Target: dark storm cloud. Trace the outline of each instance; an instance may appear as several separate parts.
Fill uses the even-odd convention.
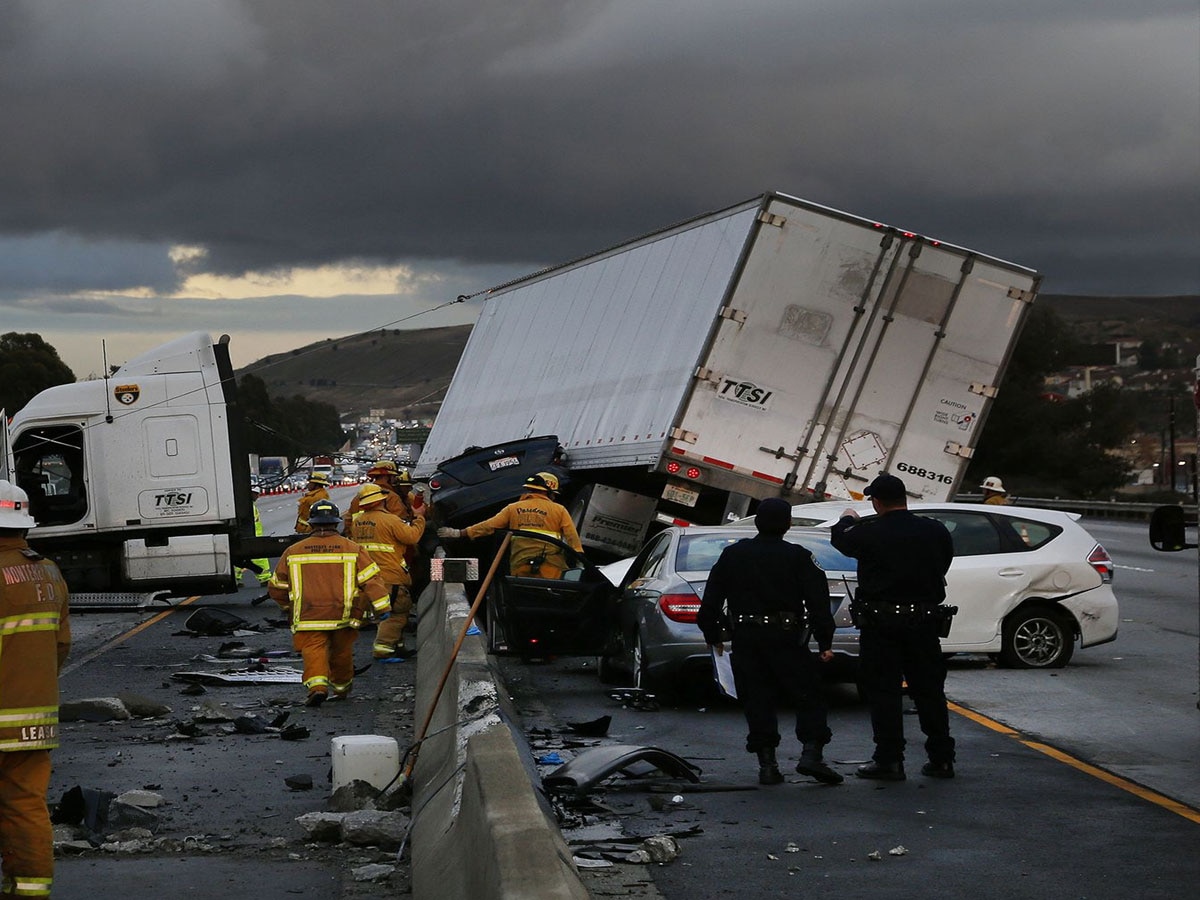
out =
[[[392,2],[27,0],[0,5],[0,106],[7,114],[0,148],[0,232],[19,236],[61,229],[87,238],[204,245],[204,268],[228,272],[345,260],[455,259],[488,263],[562,260],[670,222],[776,189],[1042,268],[1054,289],[1152,293],[1200,289],[1194,261],[1198,110],[1195,0],[1023,0],[1003,3],[747,0],[743,3],[525,0],[420,4]],[[162,283],[166,275],[132,269],[123,276],[130,287]]]

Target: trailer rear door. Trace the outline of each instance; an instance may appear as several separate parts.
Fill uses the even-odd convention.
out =
[[[763,207],[754,241],[716,326],[705,363],[699,369],[668,456],[686,462],[702,482],[709,472],[741,476],[742,491],[759,497],[778,494],[855,498],[874,475],[886,469],[902,476],[912,491],[929,499],[948,499],[962,474],[996,384],[1034,294],[1038,277],[1031,271],[824,208],[776,195]]]

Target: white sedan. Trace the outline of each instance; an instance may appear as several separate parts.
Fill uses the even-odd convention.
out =
[[[915,513],[942,521],[952,535],[955,557],[947,576],[947,604],[959,607],[948,636],[940,641],[946,653],[989,653],[1005,665],[1018,668],[1064,667],[1072,656],[1077,641],[1083,649],[1115,640],[1118,627],[1118,603],[1112,588],[1113,562],[1103,547],[1078,523],[1079,515],[1056,510],[997,505],[912,502],[908,508]],[[848,507],[867,517],[873,513],[869,502],[830,501],[793,506],[793,525],[830,527]]]

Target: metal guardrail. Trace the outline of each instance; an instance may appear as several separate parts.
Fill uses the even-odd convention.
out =
[[[1009,500],[1012,505],[1076,512],[1082,515],[1101,518],[1115,518],[1148,522],[1154,510],[1165,504],[1161,503],[1141,503],[1117,501],[1076,500],[1053,498],[1037,498],[1009,495]],[[955,499],[959,502],[982,503],[982,495],[958,494]],[[1182,504],[1186,514],[1194,518],[1197,513],[1197,504]]]

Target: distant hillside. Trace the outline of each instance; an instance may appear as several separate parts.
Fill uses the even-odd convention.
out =
[[[1190,353],[1200,352],[1200,296],[1089,296],[1044,294],[1038,297],[1036,304],[1047,306],[1075,328],[1080,341],[1099,343],[1120,338],[1140,341],[1149,339],[1191,348]]]
[[[336,341],[331,339],[259,360],[239,371],[238,375],[249,372],[263,379],[271,396],[289,397],[297,395],[334,405],[344,417],[356,418],[372,409],[384,409],[390,417],[433,419],[444,397],[472,327],[465,325],[428,329],[374,331]],[[1187,349],[1192,356],[1200,351],[1200,296],[1139,297],[1123,296],[1106,297],[1042,294],[1036,302],[1049,307],[1075,328],[1081,341],[1098,344],[1117,339],[1167,341]]]
[[[372,331],[346,338],[332,339],[261,359],[238,371],[239,376],[250,372],[264,381],[270,395],[279,397],[303,396],[310,400],[333,404],[344,417],[358,418],[373,409],[384,409],[389,417],[432,419],[445,395],[472,326],[466,325],[426,329]]]

